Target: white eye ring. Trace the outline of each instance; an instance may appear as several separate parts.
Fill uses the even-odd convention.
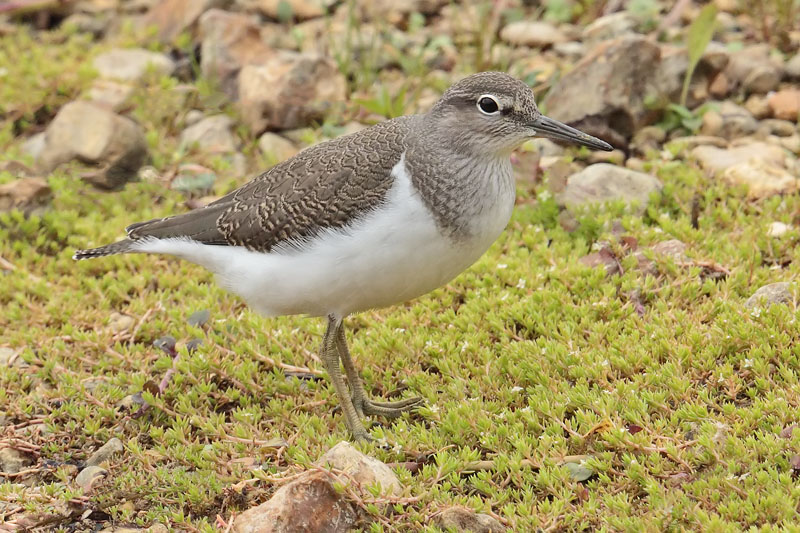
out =
[[[477,100],[476,105],[479,110],[482,114],[489,115],[497,115],[500,111],[500,105],[496,97],[489,94],[485,94],[480,96]],[[487,105],[491,106],[493,104],[494,106],[494,110],[488,110],[484,109],[484,106]],[[486,102],[487,99],[491,102]]]

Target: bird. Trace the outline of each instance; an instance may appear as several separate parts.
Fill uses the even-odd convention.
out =
[[[349,350],[343,322],[348,315],[407,302],[448,283],[477,260],[502,233],[510,219],[515,201],[515,181],[510,160],[512,152],[530,138],[545,137],[607,151],[613,148],[605,142],[541,114],[530,86],[504,72],[479,72],[453,83],[426,113],[398,117],[307,148],[204,207],[178,215],[135,223],[126,228],[127,237],[115,243],[74,253],[77,260],[127,253],[166,254],[196,263],[213,272],[223,288],[243,298],[252,309],[265,316],[302,315],[327,318],[320,356],[339,402],[348,431],[355,440],[372,440],[365,424],[371,416],[395,418],[423,403],[417,396],[392,402],[369,399]]]

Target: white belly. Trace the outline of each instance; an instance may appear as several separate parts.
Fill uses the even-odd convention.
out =
[[[475,230],[469,239],[454,241],[440,233],[430,212],[411,184],[402,159],[392,170],[396,180],[385,205],[344,230],[327,230],[299,249],[288,247],[267,253],[252,252],[242,247],[209,246],[186,240],[172,239],[142,242],[138,251],[173,254],[199,264],[216,273],[221,284],[246,300],[251,307],[265,315],[305,314],[318,316],[332,314],[343,317],[351,313],[400,303],[422,295],[448,282],[478,259],[501,233],[510,218],[514,197],[513,187],[499,187],[503,192],[481,212],[480,219],[474,221]]]

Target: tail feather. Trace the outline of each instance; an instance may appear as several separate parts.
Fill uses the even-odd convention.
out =
[[[106,245],[97,248],[84,250],[77,250],[73,256],[73,259],[78,260],[88,259],[105,256],[129,252],[133,250],[134,241],[130,239],[123,239],[123,240]]]

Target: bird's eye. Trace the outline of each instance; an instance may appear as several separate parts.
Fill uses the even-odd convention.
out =
[[[499,106],[498,102],[494,96],[488,95],[482,95],[477,102],[477,107],[482,113],[487,115],[491,115],[495,114],[499,112]]]

